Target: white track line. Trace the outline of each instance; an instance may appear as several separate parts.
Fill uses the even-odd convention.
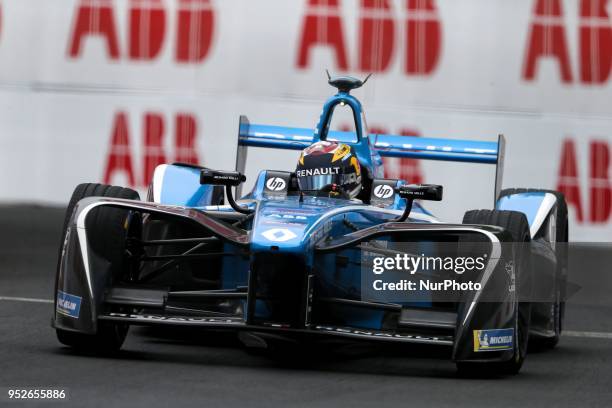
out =
[[[602,339],[612,339],[612,333],[604,332],[598,332],[576,331],[567,331],[565,330],[562,332],[562,336],[571,337],[593,338]]]
[[[32,303],[54,303],[54,301],[49,299],[30,298],[20,297],[14,297],[0,296],[0,300],[11,301],[27,302]]]
[[[602,339],[612,339],[612,333],[604,332],[573,331],[568,331],[566,330],[561,334],[565,337],[593,338]],[[50,304],[55,302],[49,299],[32,298],[20,297],[14,297],[0,296],[0,301],[13,301],[35,303],[46,303]]]

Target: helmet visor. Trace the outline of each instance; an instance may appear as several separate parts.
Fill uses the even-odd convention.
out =
[[[301,191],[318,191],[322,189],[322,188],[331,184],[335,184],[342,185],[344,177],[339,174],[328,174],[324,175],[318,175],[310,176],[298,177],[298,184]]]

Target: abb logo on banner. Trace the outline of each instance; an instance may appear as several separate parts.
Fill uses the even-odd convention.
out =
[[[133,187],[137,186],[146,187],[151,181],[155,166],[169,162],[164,148],[165,126],[164,118],[160,113],[147,112],[143,115],[142,162],[142,170],[141,177],[136,178],[128,125],[128,116],[124,111],[118,111],[115,116],[103,179],[104,183],[111,184],[112,177],[118,172],[123,173],[127,178],[129,186]],[[199,164],[199,159],[196,149],[197,123],[194,115],[187,113],[177,113],[174,118],[174,157],[172,161],[193,164]]]
[[[609,0],[580,0],[579,9],[580,16],[578,33],[580,78],[583,83],[590,84],[602,84],[608,80],[612,66],[612,22],[607,11]],[[565,83],[571,83],[573,78],[566,36],[566,29],[560,0],[536,0],[526,51],[523,75],[524,80],[534,80],[536,73],[537,63],[543,57],[556,59],[559,67],[561,81]]]
[[[209,0],[179,0],[176,18],[177,26],[174,58],[180,63],[200,63],[204,61],[210,50],[213,38],[214,24],[214,10]],[[127,56],[132,60],[155,60],[159,55],[166,37],[166,27],[167,11],[161,0],[129,0]],[[114,0],[80,0],[74,16],[73,29],[70,37],[68,54],[72,58],[80,57],[86,38],[93,36],[101,37],[105,42],[109,59],[118,59],[121,55],[114,13]]]
[[[600,224],[608,222],[612,211],[612,191],[609,178],[610,158],[610,149],[608,143],[602,140],[594,140],[589,143],[589,196],[590,200],[589,223]],[[565,194],[568,205],[574,207],[577,221],[582,224],[585,220],[580,187],[579,167],[576,157],[576,146],[573,139],[566,139],[563,144],[557,186],[557,190]]]
[[[405,0],[406,17],[402,20],[396,20],[390,0],[360,0],[358,32],[358,57],[352,69],[367,72],[384,72],[390,67],[395,51],[399,47],[396,43],[396,31],[399,25],[404,29],[403,71],[408,75],[430,75],[437,66],[441,50],[442,28],[434,0]],[[346,71],[350,69],[342,18],[340,14],[340,0],[308,0],[308,4],[303,22],[298,48],[297,68],[305,68],[309,66],[312,49],[316,47],[327,47],[332,50],[338,70]]]

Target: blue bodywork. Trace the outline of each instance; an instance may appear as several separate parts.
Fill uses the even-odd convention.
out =
[[[160,191],[157,201],[161,204],[174,205],[178,205],[188,207],[202,207],[211,204],[213,199],[214,187],[209,185],[200,185],[200,178],[201,168],[180,165],[162,165],[156,169],[156,172],[163,172],[163,182],[156,186]]]
[[[243,117],[240,122],[236,168],[244,171],[247,147],[301,150],[321,140],[334,140],[352,145],[361,164],[371,178],[383,177],[382,157],[394,157],[494,164],[498,167],[498,177],[501,184],[501,172],[499,168],[503,163],[503,137],[496,142],[428,138],[368,133],[361,104],[358,99],[346,92],[340,91],[325,102],[318,123],[314,129],[285,127],[250,123]],[[294,254],[301,257],[308,268],[313,268],[317,262],[321,271],[336,271],[332,264],[333,256],[315,259],[313,248],[322,240],[332,240],[351,233],[353,228],[365,228],[386,223],[397,217],[405,209],[406,201],[395,194],[393,203],[383,208],[377,208],[354,201],[329,198],[311,197],[300,198],[297,194],[278,198],[267,196],[264,191],[268,170],[262,170],[253,184],[252,190],[242,198],[241,203],[256,212],[250,227],[250,254],[274,252],[281,254]],[[234,212],[229,206],[211,206],[212,186],[199,184],[199,169],[169,165],[163,171],[160,203],[196,208],[206,211]],[[230,289],[247,285],[249,265],[250,261],[239,257],[227,257],[223,259],[222,289]],[[524,211],[531,225],[543,199],[542,194],[535,193],[527,195],[504,197],[496,203],[497,209]],[[339,105],[352,109],[355,132],[335,131],[329,129],[334,110]],[[409,222],[438,222],[431,214],[415,201]],[[359,273],[350,276],[334,277],[336,281],[343,281],[347,292],[359,290]],[[368,324],[378,328],[382,313],[364,310]],[[232,252],[232,245],[225,244],[224,251]],[[429,305],[426,295],[421,305]],[[396,188],[405,182],[397,179]],[[358,327],[368,327],[361,324],[353,323]]]

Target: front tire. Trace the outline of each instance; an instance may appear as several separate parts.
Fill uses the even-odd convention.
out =
[[[123,267],[126,236],[126,212],[120,209],[106,208],[100,208],[93,210],[87,221],[87,228],[93,236],[101,236],[105,238],[97,243],[93,250],[104,256],[111,264],[113,268],[113,273],[120,273]],[[121,323],[98,322],[96,334],[87,334],[56,328],[56,334],[60,343],[82,351],[98,353],[107,353],[116,351],[120,349],[127,335],[129,325]],[[132,189],[93,183],[85,183],[77,186],[72,195],[66,210],[59,250],[58,259],[55,292],[57,294],[62,248],[71,217],[78,202],[82,199],[88,197],[108,197],[125,199],[140,200],[139,194]]]
[[[515,326],[515,342],[513,358],[507,361],[497,362],[473,362],[469,361],[457,362],[457,369],[460,374],[470,376],[480,376],[486,373],[514,375],[520,371],[526,356],[529,334],[531,303],[517,300]],[[531,241],[528,221],[523,213],[515,211],[481,210],[473,210],[465,213],[462,224],[490,225],[502,227],[511,235],[513,242],[523,245]],[[523,299],[529,299],[531,287],[530,254],[526,254],[521,251],[515,251],[515,263],[516,289]]]
[[[558,344],[563,327],[563,323],[565,311],[566,287],[567,278],[568,258],[567,244],[569,235],[567,203],[563,194],[553,190],[539,189],[515,188],[501,190],[500,197],[524,193],[548,193],[554,195],[557,203],[553,210],[555,217],[548,217],[546,223],[538,234],[534,238],[534,240],[554,241],[557,254],[557,261],[555,275],[555,285],[554,292],[555,298],[550,305],[550,323],[553,329],[554,335],[550,337],[534,336],[530,336],[530,342],[539,349],[553,349]],[[555,223],[549,226],[555,229],[554,238],[547,237],[546,231],[551,221]]]

